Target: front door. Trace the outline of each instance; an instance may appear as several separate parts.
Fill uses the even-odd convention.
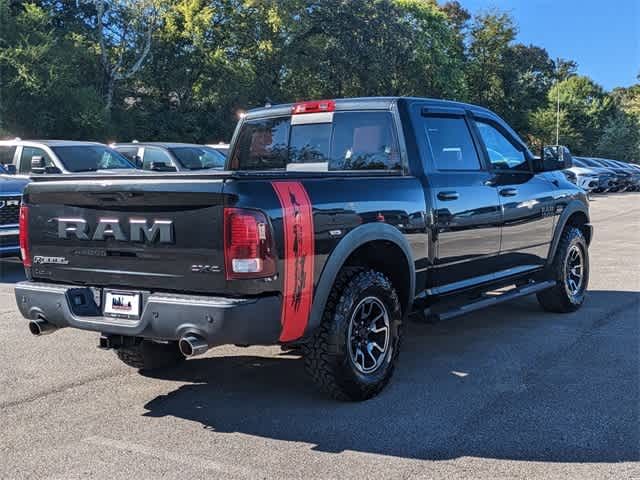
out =
[[[524,269],[533,268],[544,264],[553,234],[555,206],[554,191],[558,188],[543,174],[536,175],[532,170],[525,151],[512,137],[510,133],[491,120],[477,118],[475,123],[492,168],[493,175],[492,182],[497,189],[503,213],[503,222],[501,246],[501,269]]]

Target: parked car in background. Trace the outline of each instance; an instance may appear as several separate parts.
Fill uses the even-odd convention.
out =
[[[226,143],[221,142],[217,144],[209,144],[208,146],[215,149],[216,150],[224,155],[225,157],[228,156],[230,145]]]
[[[134,170],[136,166],[120,154],[102,143],[59,140],[34,140],[30,141],[17,139],[16,140],[0,141],[0,160],[7,170],[11,169],[15,173],[22,175],[61,174],[88,172],[108,173],[125,170]]]
[[[599,166],[594,162],[591,162],[588,158],[582,157],[573,157],[573,163],[574,167],[578,167],[588,169],[597,174],[598,176],[598,186],[593,191],[597,193],[604,193],[610,191],[615,191],[619,188],[618,175],[612,169]]]
[[[182,143],[154,142],[133,142],[129,143],[119,143],[113,144],[113,148],[125,156],[139,168],[146,170],[171,172],[172,171],[194,171],[210,169],[221,170],[225,167],[226,156],[213,148],[205,145]]]
[[[606,159],[601,159],[599,158],[595,160],[600,160],[613,167],[617,167],[630,174],[629,185],[626,191],[635,191],[640,190],[640,173],[628,163],[616,160]]]
[[[19,211],[21,203],[22,193],[25,187],[29,183],[29,179],[10,175],[4,167],[0,165],[0,257],[13,256],[18,256],[20,251],[19,246]]]
[[[599,184],[599,174],[590,168],[588,168],[575,165],[563,171],[567,177],[567,179],[587,192],[591,192],[598,188]]]
[[[633,176],[634,172],[611,161],[605,159],[589,157],[588,160],[602,167],[610,169],[616,173],[618,182],[618,189],[614,191],[623,192],[633,188]]]
[[[628,163],[628,166],[639,173],[640,173],[640,165],[632,163]]]

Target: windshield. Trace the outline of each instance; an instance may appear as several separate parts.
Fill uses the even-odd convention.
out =
[[[602,159],[597,160],[603,165],[606,167],[611,168],[618,169],[622,168],[618,165],[611,161]]]
[[[580,161],[586,165],[592,167],[606,168],[606,165],[601,164],[592,159],[584,158],[580,158]]]
[[[80,172],[93,171],[107,169],[135,169],[135,166],[119,153],[112,149],[101,145],[77,145],[73,146],[66,146],[52,147],[52,149],[67,170],[71,172]]]
[[[223,169],[225,164],[226,158],[224,155],[212,148],[196,146],[191,146],[189,147],[175,147],[169,149],[181,165],[185,168],[190,170],[211,169]]]
[[[228,157],[229,146],[221,146],[217,145],[212,147],[213,148],[220,153],[226,157],[227,155]]]

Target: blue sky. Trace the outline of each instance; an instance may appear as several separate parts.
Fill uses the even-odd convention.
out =
[[[560,57],[574,60],[578,63],[579,73],[590,77],[608,90],[618,86],[628,86],[637,82],[636,77],[640,72],[640,0],[507,0],[459,0],[463,7],[473,13],[493,8],[508,11],[515,20],[519,30],[517,41],[527,44],[532,44],[546,48],[552,58]]]

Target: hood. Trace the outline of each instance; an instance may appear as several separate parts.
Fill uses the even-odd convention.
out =
[[[29,183],[29,179],[22,177],[16,177],[12,175],[0,175],[0,194],[13,193],[22,193],[25,187]]]
[[[574,165],[574,166],[568,169],[567,170],[571,171],[576,174],[579,175],[591,175],[595,176],[599,173],[594,170],[594,169],[577,166]]]

